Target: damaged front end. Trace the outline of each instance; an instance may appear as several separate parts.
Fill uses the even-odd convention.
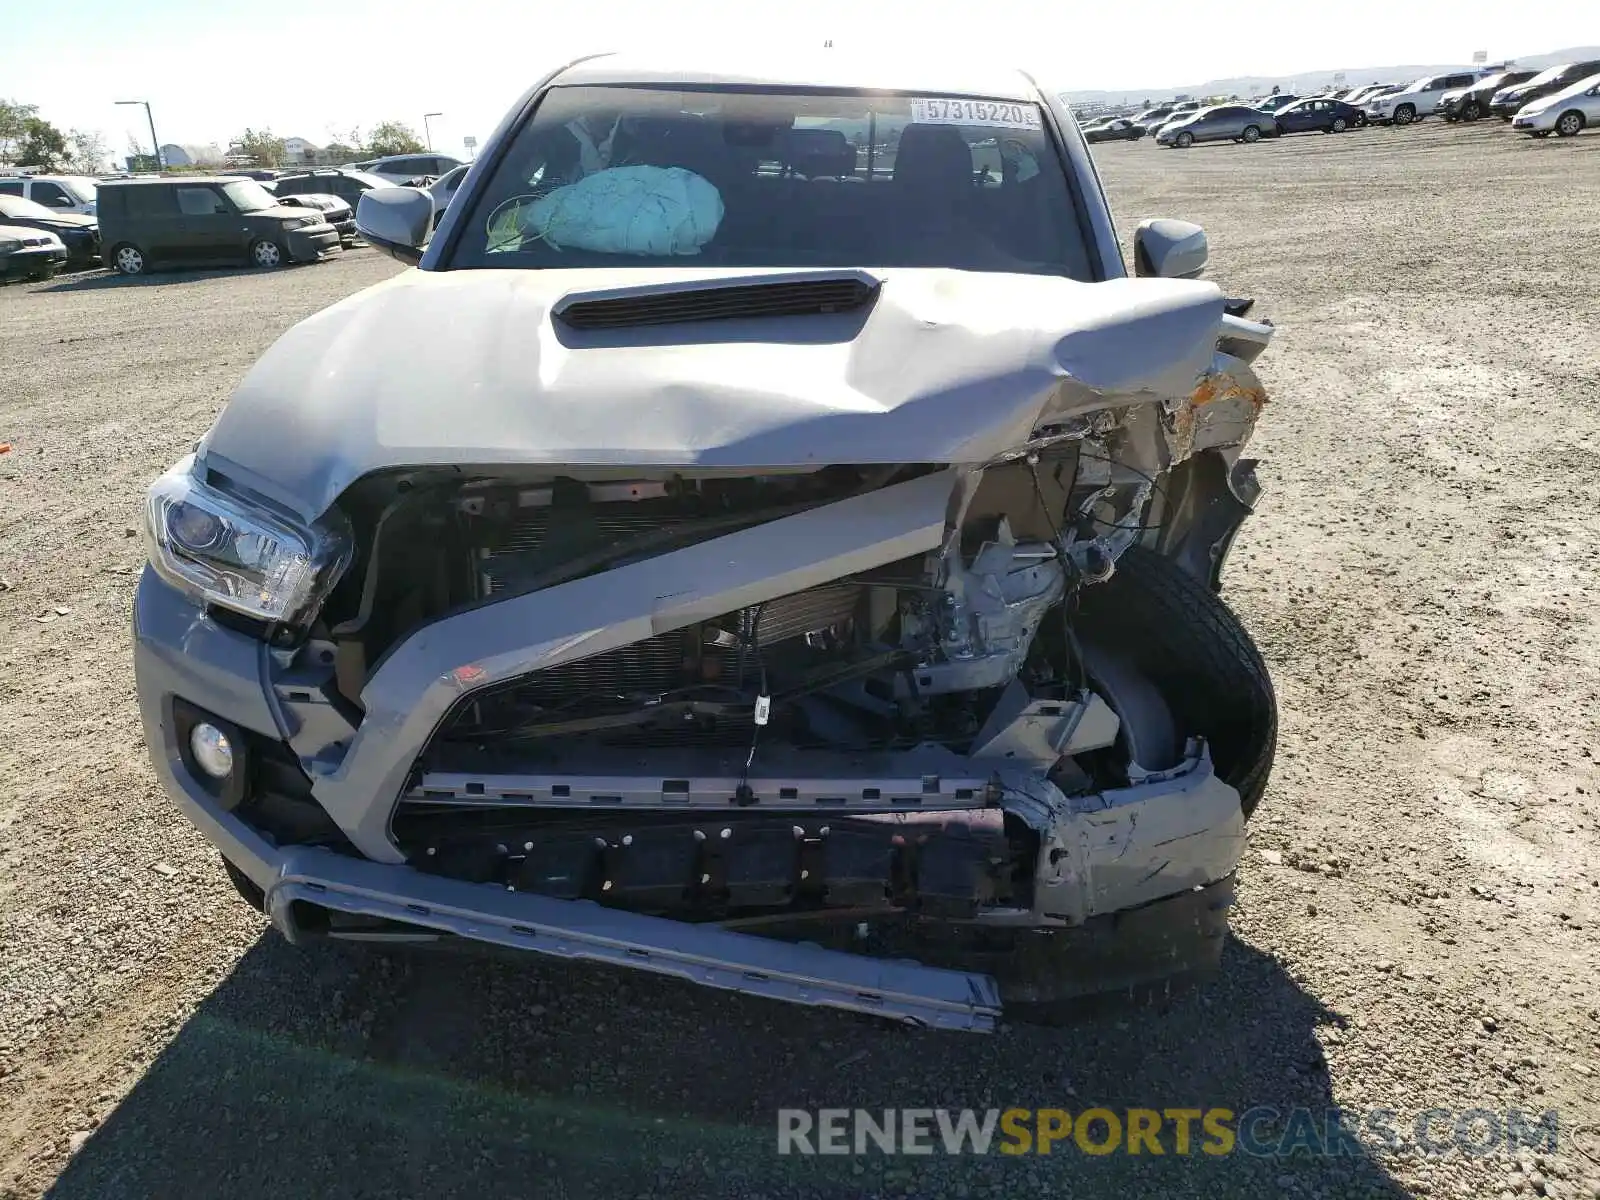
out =
[[[1226,550],[1257,495],[1250,460],[1239,457],[1265,396],[1250,366],[1271,328],[1220,314],[1220,297],[1185,295],[1186,314],[1206,310],[1205,352],[1133,370],[1120,325],[1056,339],[1024,405],[1008,393],[1000,416],[1019,432],[935,439],[974,450],[883,462],[884,454],[738,468],[707,453],[690,462],[483,462],[356,471],[337,496],[357,553],[325,604],[301,632],[260,638],[264,713],[218,712],[249,753],[246,780],[224,801],[183,779],[184,754],[168,756],[173,781],[285,932],[399,936],[438,933],[659,971],[720,987],[947,1027],[989,1028],[1002,993],[1041,998],[1049,988],[969,971],[845,953],[764,935],[869,946],[879,929],[1063,932],[1225,888],[1242,850],[1243,822],[1264,788],[1276,729],[1270,682],[1245,634],[1215,595]],[[164,582],[147,575],[137,619],[147,655],[164,640],[153,615]],[[140,664],[147,720],[172,721],[165,676]],[[208,469],[229,473],[215,439]]]

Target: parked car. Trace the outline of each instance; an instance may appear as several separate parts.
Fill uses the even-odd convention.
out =
[[[1158,144],[1178,148],[1187,148],[1197,142],[1227,140],[1253,143],[1264,137],[1276,136],[1278,129],[1275,115],[1246,105],[1228,104],[1202,109],[1185,116],[1175,116],[1158,131],[1156,138]]]
[[[308,194],[326,194],[335,196],[344,201],[354,210],[362,194],[374,188],[390,186],[390,182],[360,170],[341,168],[319,168],[311,171],[285,175],[274,181],[273,188],[275,194],[281,197]]]
[[[1143,128],[1147,134],[1153,134],[1168,120],[1173,116],[1173,107],[1168,105],[1162,105],[1149,108],[1135,115],[1131,121]]]
[[[1279,109],[1275,114],[1279,133],[1296,133],[1316,131],[1337,133],[1366,124],[1365,114],[1359,109],[1342,101],[1318,98],[1300,99]]]
[[[1275,94],[1263,98],[1258,102],[1253,102],[1250,106],[1261,111],[1275,113],[1300,99],[1299,95],[1291,94]]]
[[[1600,60],[1587,60],[1552,67],[1515,86],[1504,88],[1494,94],[1490,102],[1490,113],[1510,121],[1521,108],[1531,102],[1564,90],[1593,74],[1600,73]]]
[[[1533,78],[1536,72],[1531,70],[1507,70],[1487,76],[1468,87],[1453,89],[1442,94],[1434,111],[1448,121],[1474,122],[1489,114],[1491,101],[1495,93]]]
[[[48,209],[32,201],[7,195],[0,195],[0,223],[54,233],[66,247],[69,263],[82,266],[92,265],[100,260],[100,244],[97,217]]]
[[[432,198],[435,205],[434,226],[441,220],[450,202],[456,194],[470,169],[470,164],[464,164],[453,169],[427,185],[426,189]]]
[[[290,328],[254,366],[194,451],[151,486],[144,510],[148,553],[132,620],[139,705],[153,768],[174,803],[222,853],[231,881],[291,939],[462,937],[939,1028],[993,1029],[1003,1000],[1046,1006],[1094,982],[1118,989],[1217,962],[1246,828],[1269,775],[1277,713],[1265,662],[1217,591],[1227,548],[1258,495],[1245,445],[1265,395],[1251,365],[1272,329],[1225,313],[1223,292],[1202,281],[1204,232],[1176,220],[1139,225],[1130,279],[1086,146],[1050,135],[1072,112],[1021,72],[847,73],[831,58],[772,74],[744,59],[711,72],[609,55],[571,64],[518,100],[434,234],[432,198],[415,188],[372,190],[357,207],[363,237],[412,269]],[[864,185],[867,164],[810,179],[781,169],[795,121],[894,128],[893,188]],[[672,169],[676,190],[626,229],[573,201]],[[612,127],[616,166],[584,161],[573,128]],[[893,938],[910,924],[957,965],[921,966]],[[1011,170],[977,183],[999,131]]]
[[[1136,140],[1144,137],[1147,131],[1145,126],[1126,118],[1112,118],[1092,128],[1085,128],[1083,132],[1087,141],[1092,143],[1122,140]]]
[[[252,179],[263,183],[274,180],[285,172],[275,168],[230,168],[225,174],[230,177],[240,177]]]
[[[1600,71],[1558,92],[1535,99],[1518,111],[1512,122],[1513,129],[1538,137],[1545,137],[1552,131],[1562,137],[1575,136],[1589,125],[1600,121]]]
[[[1363,108],[1367,102],[1383,93],[1397,90],[1405,85],[1397,84],[1381,83],[1383,84],[1371,84],[1355,89],[1345,97],[1346,102],[1354,106]]]
[[[39,174],[0,176],[0,196],[12,196],[31,200],[52,211],[93,216],[96,212],[97,180],[84,176]]]
[[[358,169],[393,184],[405,184],[424,177],[437,178],[461,165],[460,160],[448,155],[427,153],[421,154],[387,156],[370,160],[357,164]]]
[[[1471,87],[1485,72],[1477,70],[1466,70],[1421,77],[1402,89],[1373,97],[1366,102],[1365,111],[1369,122],[1407,126],[1432,113],[1439,99],[1445,92],[1455,89]]]
[[[67,249],[54,233],[34,228],[14,225],[0,221],[0,281],[11,281],[20,279],[43,280],[50,279],[67,259]]]
[[[317,213],[286,205],[254,180],[222,177],[183,176],[151,180],[135,180],[107,183],[100,190],[100,227],[108,264],[125,275],[140,275],[155,265],[187,265],[243,261],[268,269],[293,261],[314,261],[340,248],[339,233]]]
[[[357,235],[352,205],[336,195],[325,193],[293,193],[279,196],[274,180],[261,183],[264,188],[276,195],[281,204],[310,209],[321,213],[324,219],[338,231],[342,245],[348,247],[355,242]]]

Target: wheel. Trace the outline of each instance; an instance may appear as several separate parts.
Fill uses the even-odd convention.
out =
[[[1256,125],[1250,125],[1245,127],[1242,133],[1242,140],[1248,144],[1252,144],[1259,140],[1261,136],[1261,131]]]
[[[1370,122],[1366,114],[1363,112],[1357,114],[1356,121],[1356,128],[1364,128],[1368,126]]]
[[[37,269],[29,274],[29,280],[36,282],[48,281],[56,276],[59,267],[53,263]]]
[[[275,241],[268,239],[262,239],[253,244],[250,252],[251,260],[255,266],[268,269],[279,267],[287,260],[287,255],[282,247]]]
[[[1584,115],[1580,111],[1572,110],[1562,114],[1557,120],[1554,131],[1561,137],[1569,137],[1577,135],[1584,127],[1585,123]]]
[[[1474,122],[1480,119],[1484,114],[1482,105],[1478,101],[1473,100],[1464,105],[1459,114],[1459,120],[1467,122]]]
[[[1248,819],[1264,794],[1273,764],[1278,724],[1276,700],[1268,669],[1247,630],[1227,604],[1206,585],[1154,550],[1136,546],[1124,552],[1108,582],[1083,589],[1076,628],[1089,656],[1089,647],[1109,647],[1154,686],[1169,707],[1178,737],[1200,735],[1207,741],[1217,775],[1240,793],[1242,811]]]
[[[121,244],[114,249],[111,255],[111,262],[118,272],[130,276],[142,274],[147,270],[148,264],[143,251],[132,244]]]
[[[1405,104],[1398,107],[1394,113],[1393,118],[1395,125],[1408,125],[1414,122],[1417,118],[1416,110],[1413,104]]]
[[[227,876],[240,896],[257,912],[264,911],[264,891],[257,885],[240,869],[227,858],[222,859]]]
[[[1194,136],[1190,133],[1186,131],[1179,133],[1175,139],[1175,145],[1179,148],[1187,149],[1194,143]]]
[[[1348,127],[1346,120],[1341,117],[1335,117],[1330,128],[1330,132],[1335,133],[1343,133]]]

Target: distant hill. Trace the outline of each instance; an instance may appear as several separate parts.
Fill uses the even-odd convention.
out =
[[[1247,96],[1269,92],[1274,86],[1285,92],[1313,92],[1335,85],[1335,75],[1344,75],[1343,86],[1351,87],[1380,82],[1399,83],[1470,64],[1442,62],[1430,64],[1406,64],[1356,68],[1352,67],[1302,72],[1295,75],[1236,77],[1189,84],[1152,87],[1134,87],[1121,90],[1070,91],[1065,94],[1069,102],[1080,104],[1137,104],[1147,98],[1157,100],[1182,95],[1200,97],[1222,95]],[[1600,47],[1591,46],[1564,49],[1546,53],[1514,56],[1510,59],[1491,58],[1491,64],[1509,61],[1522,68],[1539,70],[1575,60],[1600,59]]]

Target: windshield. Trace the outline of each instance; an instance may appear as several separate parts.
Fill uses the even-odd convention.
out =
[[[1525,83],[1530,87],[1558,81],[1571,64],[1566,64],[1550,68],[1534,76]]]
[[[92,203],[96,201],[97,191],[97,184],[95,180],[82,177],[56,177],[54,181],[80,203]]]
[[[555,88],[545,96],[533,118],[517,132],[488,183],[477,190],[448,267],[545,268],[613,265],[769,267],[908,266],[1093,277],[1087,248],[1060,161],[1036,104],[933,96],[585,87]]]
[[[223,190],[239,211],[248,213],[259,211],[276,206],[279,202],[278,198],[264,188],[257,181],[240,179],[228,182],[223,185]]]
[[[17,219],[55,218],[60,214],[32,201],[18,197],[0,196],[0,216]]]

